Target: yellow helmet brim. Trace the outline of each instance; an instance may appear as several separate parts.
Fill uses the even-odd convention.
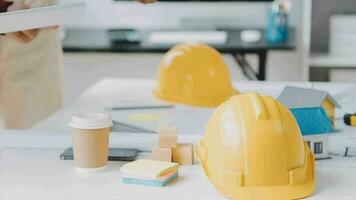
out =
[[[300,199],[311,195],[315,189],[315,160],[314,156],[311,152],[307,144],[305,143],[306,160],[306,164],[305,166],[307,170],[306,177],[305,181],[298,184],[294,184],[274,186],[262,186],[250,187],[252,186],[237,187],[234,185],[230,185],[220,178],[224,176],[219,176],[215,170],[210,168],[206,161],[206,153],[203,147],[199,144],[198,148],[196,149],[196,153],[201,166],[202,166],[204,172],[214,185],[220,192],[224,196],[230,199],[239,200],[284,200]]]

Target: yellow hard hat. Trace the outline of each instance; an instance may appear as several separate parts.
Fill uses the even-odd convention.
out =
[[[213,107],[217,106],[233,95],[237,93],[232,86],[228,69],[220,53],[211,47],[203,44],[182,44],[176,46],[167,52],[160,64],[158,72],[158,82],[157,87],[154,91],[155,96],[167,101],[181,103],[196,106]]]
[[[299,199],[310,195],[315,190],[315,169],[314,156],[310,150],[308,145],[303,140],[297,122],[287,107],[273,98],[268,96],[263,96],[253,93],[234,96],[219,106],[214,112],[208,122],[205,134],[201,140],[197,149],[197,154],[200,160],[202,166],[207,176],[221,193],[225,196],[232,199],[251,200],[276,200]]]

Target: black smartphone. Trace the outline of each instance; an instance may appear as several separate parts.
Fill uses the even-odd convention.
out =
[[[129,149],[113,148],[109,148],[109,153],[108,160],[111,161],[134,161],[138,153],[138,150],[136,149]],[[63,151],[65,152],[61,153],[60,158],[62,160],[73,160],[73,151],[72,147],[67,149]]]

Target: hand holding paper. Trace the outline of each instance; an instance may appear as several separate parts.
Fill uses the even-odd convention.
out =
[[[38,34],[39,30],[38,29],[34,29],[32,30],[28,30],[11,33],[7,34],[9,37],[14,39],[20,42],[27,43],[33,40]],[[7,11],[9,12],[13,11],[20,10],[28,9],[28,6],[21,2],[16,2],[14,3],[8,7]]]

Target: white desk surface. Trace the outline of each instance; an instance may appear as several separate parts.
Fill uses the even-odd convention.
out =
[[[70,115],[74,112],[81,111],[102,111],[105,107],[129,102],[132,103],[153,102],[157,101],[150,95],[155,82],[148,80],[127,80],[105,79],[88,90],[72,104],[68,105],[42,122],[35,126],[33,130],[3,132],[7,138],[3,141],[5,148],[0,153],[0,200],[14,199],[39,200],[45,199],[64,200],[81,200],[152,199],[181,199],[185,200],[198,199],[223,199],[204,175],[198,164],[191,166],[184,166],[180,168],[180,177],[166,188],[158,188],[142,186],[126,185],[121,183],[121,174],[119,169],[123,162],[110,162],[106,171],[94,174],[79,174],[74,171],[73,161],[62,161],[58,159],[59,155],[70,141],[65,127]],[[339,156],[335,156],[329,160],[317,161],[317,189],[315,193],[310,199],[356,199],[356,157],[346,158]],[[325,89],[344,102],[350,102],[350,97],[346,98],[342,95],[356,90],[356,85],[346,84],[322,84],[300,83],[271,83],[248,82],[237,84],[239,91],[259,91],[276,97],[286,84]],[[39,142],[37,149],[25,142],[16,138],[17,134],[28,134],[26,140],[31,137],[36,138],[36,135],[44,134],[44,140]],[[356,134],[356,129],[346,128],[342,125],[338,126],[343,129],[343,133],[336,133],[341,137],[341,142],[347,142],[348,138]],[[178,139],[195,142],[200,135],[191,136],[187,133],[183,133]],[[142,153],[139,157],[146,157],[148,153]],[[152,141],[157,137],[150,135]],[[52,139],[48,134],[55,135]],[[141,134],[143,138],[149,135]],[[15,135],[12,139],[9,135]],[[19,145],[23,142],[23,146]]]

